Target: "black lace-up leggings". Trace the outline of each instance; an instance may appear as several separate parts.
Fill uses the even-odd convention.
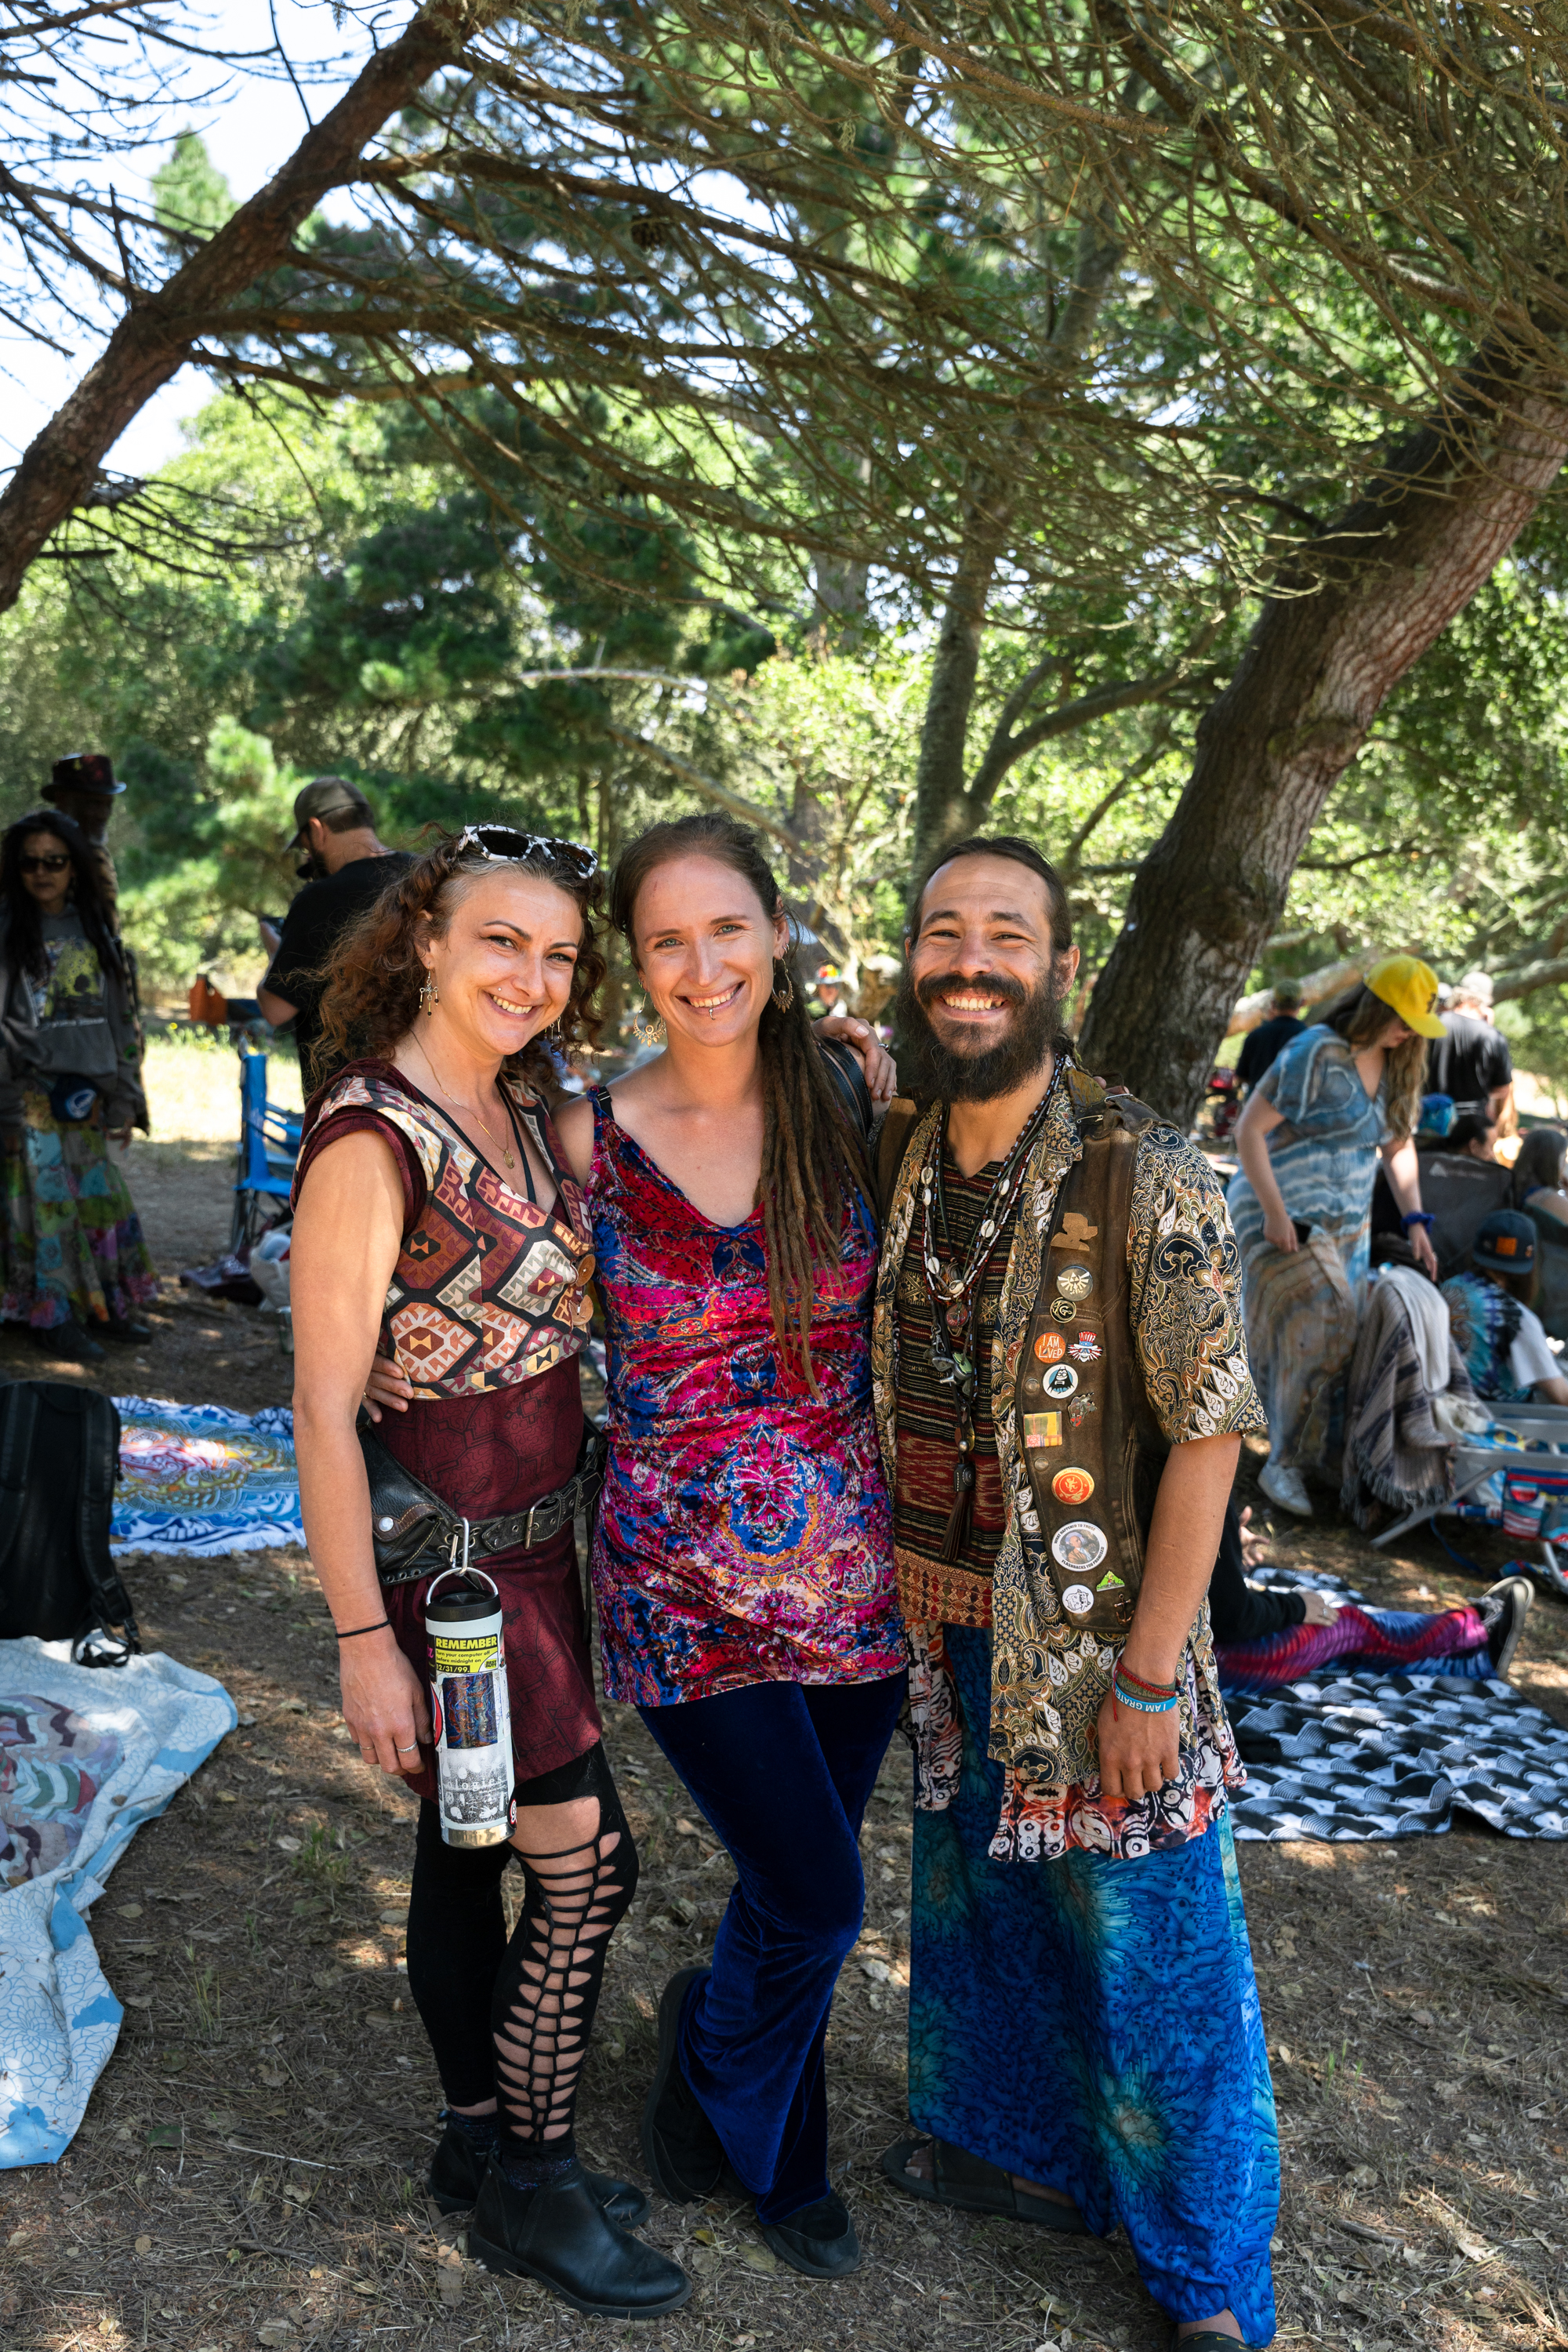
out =
[[[446,2096],[452,2106],[470,2109],[496,2097],[503,2147],[508,2154],[571,2154],[574,2100],[596,2007],[610,1935],[634,1897],[637,1875],[637,1852],[602,1748],[595,1746],[586,1756],[517,1789],[519,1807],[561,1805],[592,1796],[599,1804],[598,1830],[581,1843],[522,1854],[510,1845],[458,1850],[442,1843],[437,1805],[426,1801],[420,1811],[407,1930],[408,1982],[433,2048]],[[526,1877],[524,1907],[510,1942],[505,1934],[500,1882],[516,1853]]]

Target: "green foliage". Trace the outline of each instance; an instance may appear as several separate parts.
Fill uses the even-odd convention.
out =
[[[213,162],[202,136],[188,130],[175,137],[169,157],[153,176],[152,190],[156,218],[174,241],[193,235],[205,237],[224,225],[237,208],[227,180]]]

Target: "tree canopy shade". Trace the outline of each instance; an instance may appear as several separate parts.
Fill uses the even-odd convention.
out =
[[[1506,5],[1291,0],[1264,14],[1210,0],[1131,10],[1100,0],[967,8],[859,0],[826,15],[775,0],[619,0],[614,5],[420,10],[263,194],[205,237],[196,223],[174,274],[137,289],[110,352],[29,455],[0,506],[12,581],[87,488],[125,408],[190,354],[232,382],[414,404],[507,529],[524,517],[548,548],[564,469],[574,480],[565,568],[593,577],[586,518],[681,538],[689,555],[662,568],[679,593],[766,628],[805,591],[838,631],[917,622],[934,636],[916,772],[914,855],[984,820],[1010,772],[1043,743],[1139,708],[1197,730],[1194,768],[1089,1011],[1087,1048],[1168,1108],[1190,1109],[1231,1004],[1278,919],[1301,844],[1392,690],[1485,579],[1555,478],[1567,446],[1562,255],[1568,18]],[[302,226],[331,186],[354,192],[353,226]]]

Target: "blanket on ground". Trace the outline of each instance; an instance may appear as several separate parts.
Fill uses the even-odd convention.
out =
[[[1247,1787],[1230,1801],[1237,1839],[1357,1841],[1446,1832],[1459,1812],[1469,1812],[1510,1837],[1568,1838],[1568,1733],[1504,1681],[1400,1674],[1381,1676],[1364,1673],[1295,1684],[1264,1696],[1227,1696],[1227,1713],[1247,1772]]]
[[[223,1685],[163,1654],[134,1656],[116,1670],[72,1666],[68,1643],[0,1642],[0,2169],[57,2160],[81,2122],[91,2089],[114,2047],[123,2013],[103,1974],[84,1916],[140,1824],[159,1813],[238,1718]]]
[[[249,1417],[217,1406],[188,1406],[164,1400],[121,1397],[114,1400],[121,1417],[121,1482],[116,1491],[111,1547],[115,1552],[139,1551],[212,1557],[304,1542],[292,1439],[292,1412],[270,1407]]]
[[[1341,1505],[1363,1528],[1368,1528],[1379,1503],[1407,1511],[1446,1500],[1453,1494],[1453,1448],[1438,1429],[1405,1299],[1395,1286],[1380,1279],[1371,1285],[1361,1319],[1347,1386]],[[1447,1345],[1447,1392],[1469,1398],[1469,1381],[1450,1336]]]

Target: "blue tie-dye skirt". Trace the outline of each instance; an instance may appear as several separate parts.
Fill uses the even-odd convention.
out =
[[[1264,2036],[1228,1816],[1184,1847],[1119,1862],[1083,1849],[1036,1864],[992,1862],[987,1856],[1002,1797],[1002,1768],[987,1759],[991,1635],[952,1626],[944,1633],[963,1718],[963,1780],[949,1811],[914,1815],[909,2096],[915,2127],[1072,2198],[1095,2233],[1123,2225],[1149,2294],[1173,2319],[1194,2320],[1230,2307],[1250,2344],[1266,2344],[1275,2326],[1269,2251],[1279,2204],[1279,2143]]]

